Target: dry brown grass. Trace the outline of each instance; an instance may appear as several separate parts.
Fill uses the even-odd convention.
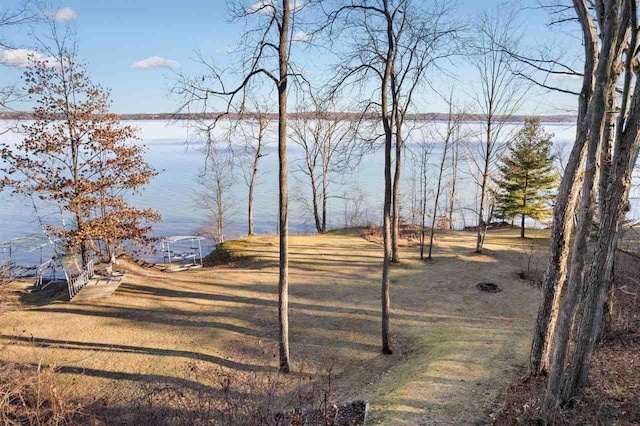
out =
[[[334,393],[337,400],[368,399],[371,403],[371,424],[471,424],[482,418],[500,390],[525,362],[539,297],[538,291],[515,277],[519,262],[516,231],[502,230],[488,233],[485,254],[474,254],[474,233],[439,232],[433,262],[421,262],[414,247],[403,248],[401,264],[392,268],[392,330],[396,351],[392,357],[380,354],[379,297],[382,247],[361,238],[357,232],[338,232],[315,236],[292,236],[290,244],[290,337],[294,374],[318,380],[328,358],[336,359]],[[142,384],[152,383],[193,391],[206,386],[206,380],[184,373],[192,366],[198,370],[215,366],[223,371],[266,376],[277,370],[277,238],[258,237],[239,240],[226,246],[234,257],[251,257],[250,267],[240,264],[170,274],[128,263],[128,277],[116,293],[106,299],[75,304],[21,292],[22,308],[3,316],[0,361],[33,365],[44,362],[57,364],[61,386],[66,385],[74,397],[97,397],[109,407],[133,408]],[[495,281],[504,291],[492,294],[478,292],[476,282]]]
[[[52,425],[98,424],[91,415],[86,403],[80,403],[74,402],[67,389],[59,387],[56,381],[54,368],[39,366],[35,368],[7,364],[0,367],[0,424],[7,426],[38,425]]]

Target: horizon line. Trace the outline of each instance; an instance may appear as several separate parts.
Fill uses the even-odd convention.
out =
[[[273,120],[278,118],[278,113],[272,112],[265,113],[253,112],[233,113],[217,112],[209,113],[114,113],[121,121],[149,120],[180,121],[198,119],[219,119],[223,118],[234,119],[255,119],[262,114],[266,119]],[[577,116],[573,114],[515,114],[507,116],[497,115],[493,118],[497,121],[512,122],[523,122],[528,118],[534,117],[545,123],[567,123],[576,121]],[[324,119],[339,119],[352,121],[362,119],[370,120],[378,118],[380,114],[372,113],[365,113],[329,111],[320,113]],[[447,113],[428,112],[430,113],[421,113],[407,114],[406,119],[414,121],[441,121],[446,120],[451,116]],[[0,120],[34,120],[34,113],[26,111],[8,111],[0,113]],[[486,121],[486,114],[453,114],[454,117],[464,116],[463,121]],[[291,112],[287,114],[290,119],[307,118],[312,118],[315,113],[311,112]]]

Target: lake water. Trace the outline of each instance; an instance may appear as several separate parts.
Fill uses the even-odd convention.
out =
[[[190,138],[189,130],[184,124],[159,121],[126,122],[140,128],[141,143],[147,146],[146,160],[161,173],[140,194],[131,200],[135,205],[160,211],[162,222],[156,225],[154,232],[155,236],[191,235],[211,225],[208,212],[199,206],[197,195],[202,189],[197,180],[205,160],[198,143],[186,143]],[[357,195],[361,200],[359,208],[361,222],[380,223],[382,216],[383,187],[383,152],[379,149],[366,154],[359,163],[332,183],[328,214],[330,227],[344,226],[353,212],[354,203],[350,199]],[[274,233],[277,228],[278,202],[278,166],[274,131],[260,166],[262,171],[256,191],[254,217],[256,232],[260,234]],[[27,235],[42,235],[42,228],[30,200],[0,193],[0,241]],[[455,226],[474,225],[476,220],[472,211],[475,207],[478,189],[469,171],[467,151],[462,147],[460,154],[458,196],[456,200]],[[247,231],[247,187],[240,173],[236,173],[236,179],[229,193],[232,207],[225,221],[225,238],[242,237]],[[307,177],[299,171],[304,152],[297,146],[289,142],[290,193],[309,196]],[[315,230],[311,213],[298,200],[299,196],[291,196],[290,217],[290,233],[309,233]],[[403,194],[403,216],[409,221],[414,169],[410,152],[406,152],[404,164],[401,193]],[[545,128],[554,135],[554,144],[567,156],[574,137],[575,127],[568,124],[545,124]],[[435,189],[437,168],[442,154],[442,144],[435,142],[429,158],[430,167],[427,211],[431,211],[433,203],[431,199]],[[408,151],[416,151],[419,138],[428,138],[424,132],[414,132],[408,142]],[[21,138],[19,134],[4,134],[1,138],[13,144]],[[43,219],[54,223],[59,220],[59,214],[51,212]],[[441,198],[441,207],[448,205],[448,185]],[[640,218],[638,207],[635,202],[631,215]],[[447,186],[451,178],[447,175],[442,180]],[[33,260],[37,253],[22,255]],[[8,125],[0,121],[0,130]],[[514,130],[518,125],[510,125]]]

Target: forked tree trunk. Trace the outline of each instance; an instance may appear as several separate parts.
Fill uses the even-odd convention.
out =
[[[634,66],[635,56],[628,56],[626,60],[625,67],[626,71],[622,105],[616,133],[615,156],[611,165],[606,168],[607,177],[600,180],[600,218],[593,261],[585,282],[583,311],[574,333],[575,343],[573,353],[563,386],[561,395],[562,401],[568,401],[581,395],[586,385],[592,358],[598,338],[603,326],[605,301],[613,278],[613,265],[618,234],[621,224],[628,209],[628,200],[633,170],[636,165],[640,140],[640,88],[635,87],[628,117],[626,117],[627,103],[631,89],[631,73]],[[628,2],[632,33],[630,45],[635,46],[637,39],[637,12],[635,3]],[[614,74],[611,78],[609,98],[615,100],[618,75]],[[604,148],[609,149],[610,132],[605,132]]]
[[[595,178],[596,164],[596,155],[598,147],[598,137],[589,137],[589,145],[584,179],[582,188],[582,197],[578,214],[578,223],[573,245],[571,264],[568,280],[568,287],[561,306],[554,335],[554,342],[548,384],[542,409],[542,413],[549,413],[560,403],[560,393],[568,347],[572,320],[582,283],[582,275],[584,268],[588,244],[588,238],[592,227],[593,213],[592,199],[594,195],[593,186]]]
[[[279,72],[278,95],[279,106],[278,139],[279,171],[279,241],[280,245],[279,268],[279,299],[278,303],[279,317],[279,353],[280,363],[279,370],[284,373],[290,373],[289,339],[288,302],[288,169],[286,144],[287,140],[287,94],[288,52],[290,5],[290,0],[282,0],[282,19],[279,44]]]
[[[570,334],[578,296],[582,288],[584,279],[583,273],[585,265],[589,235],[592,229],[593,215],[593,203],[597,185],[595,181],[598,157],[598,152],[602,145],[602,139],[604,132],[606,109],[615,81],[612,66],[615,60],[615,51],[616,45],[614,41],[617,31],[617,17],[608,10],[606,15],[609,19],[603,32],[600,59],[597,67],[595,91],[587,115],[587,121],[589,128],[586,165],[576,233],[574,239],[571,267],[569,272],[567,293],[564,298],[556,327],[553,353],[547,389],[543,403],[542,412],[547,415],[562,402],[560,393],[565,369],[565,363],[568,353]],[[610,3],[606,8],[612,8]]]
[[[595,26],[587,18],[587,11],[583,3],[576,3],[576,12],[583,17],[581,21],[585,54],[585,60],[583,82],[578,102],[578,116],[576,124],[576,137],[562,178],[553,212],[551,235],[548,263],[543,277],[542,288],[542,298],[535,326],[530,357],[529,373],[535,375],[549,372],[551,350],[555,333],[555,327],[559,313],[561,296],[566,278],[571,235],[574,227],[574,215],[582,179],[580,169],[584,161],[588,124],[586,116],[593,90],[594,80],[594,73],[597,57],[596,50],[597,36]]]
[[[627,211],[628,196],[631,185],[631,175],[636,161],[631,161],[637,151],[639,142],[637,134],[637,124],[632,124],[632,131],[627,139],[621,142],[612,176],[607,181],[606,196],[602,198],[604,203],[601,207],[601,216],[596,241],[593,262],[584,282],[583,310],[574,332],[575,344],[561,392],[561,401],[565,402],[581,395],[586,385],[592,358],[604,320],[604,308],[607,295],[613,276],[612,266],[614,261],[616,241],[620,225]]]

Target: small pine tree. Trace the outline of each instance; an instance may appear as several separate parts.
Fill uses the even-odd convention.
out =
[[[523,127],[517,134],[505,157],[503,158],[499,167],[501,177],[498,182],[497,209],[497,216],[503,219],[515,219],[517,215],[521,217],[521,237],[525,238],[525,218],[529,217],[535,220],[544,220],[550,217],[552,210],[551,202],[554,197],[553,191],[557,183],[558,176],[554,169],[554,157],[551,153],[552,144],[551,140],[552,136],[541,127],[539,119],[535,118],[527,118]]]

